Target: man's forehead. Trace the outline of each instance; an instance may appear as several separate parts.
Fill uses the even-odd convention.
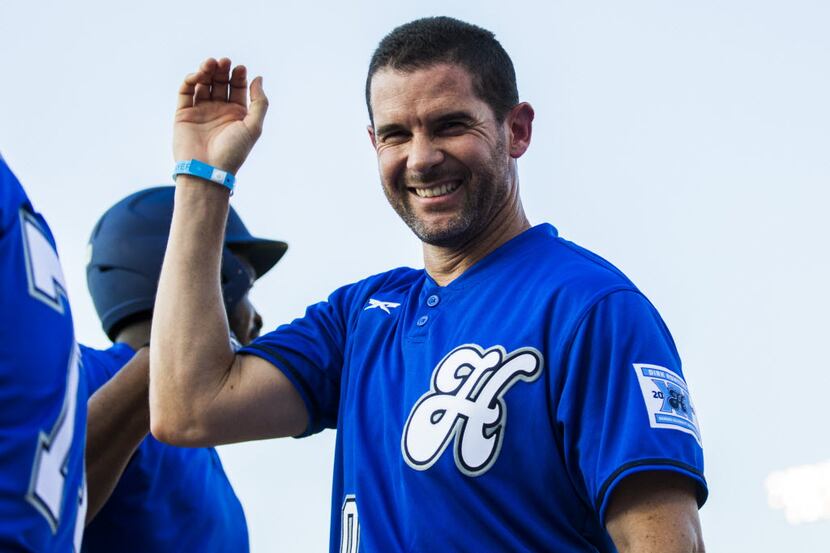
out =
[[[440,85],[449,86],[460,84],[471,86],[472,82],[472,75],[466,68],[459,64],[447,62],[439,62],[422,67],[412,68],[396,68],[389,66],[380,69],[372,76],[372,86],[373,90],[382,83],[386,85],[404,82],[419,82],[428,80]]]
[[[456,64],[442,63],[407,71],[389,67],[381,69],[373,76],[371,84],[371,98],[373,110],[376,118],[386,113],[391,114],[401,111],[408,111],[419,105],[427,107],[433,104],[448,103],[476,98],[470,73],[464,68]]]

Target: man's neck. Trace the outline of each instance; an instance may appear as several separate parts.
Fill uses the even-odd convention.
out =
[[[502,217],[497,216],[487,229],[462,246],[449,248],[423,244],[424,261],[427,272],[438,285],[445,286],[460,276],[469,268],[502,245],[531,227],[518,198],[514,202],[505,206],[503,210],[511,215]]]
[[[132,324],[121,330],[114,340],[115,343],[125,343],[136,351],[149,343],[151,322],[150,319]]]

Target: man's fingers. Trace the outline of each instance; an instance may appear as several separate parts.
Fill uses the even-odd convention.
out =
[[[214,58],[207,58],[200,66],[198,70],[195,74],[195,88],[194,101],[196,103],[210,99],[210,90],[217,67],[218,63]]]
[[[176,109],[185,109],[197,106],[201,102],[209,101],[234,103],[248,109],[243,122],[257,137],[261,134],[264,120],[268,107],[268,100],[263,88],[261,77],[257,77],[250,85],[250,106],[248,106],[248,92],[247,69],[242,64],[231,69],[231,60],[227,58],[216,59],[208,58],[200,66],[197,72],[187,75],[179,89]]]
[[[195,96],[194,94],[195,103],[197,103],[210,100],[211,94],[211,86],[201,83],[197,83],[195,87]]]
[[[230,77],[231,60],[227,58],[220,58],[212,75],[211,90],[211,99],[217,101],[227,101],[228,97],[228,88]]]
[[[230,88],[229,101],[240,105],[247,108],[247,75],[246,66],[240,65],[234,68],[231,74],[230,81]]]
[[[177,99],[177,110],[187,108],[193,106],[193,98],[197,81],[197,73],[191,73],[186,76],[179,89]]]
[[[177,110],[194,106],[194,97],[198,85],[200,84],[209,86],[210,82],[210,78],[208,75],[210,67],[207,59],[199,68],[196,72],[188,74],[183,81],[178,91],[177,104]]]
[[[262,81],[262,77],[256,77],[251,84],[250,88],[251,102],[248,112],[244,120],[245,125],[259,136],[262,131],[263,122],[268,108],[268,100],[263,88]]]

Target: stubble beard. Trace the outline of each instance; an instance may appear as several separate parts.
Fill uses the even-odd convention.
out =
[[[465,193],[464,201],[459,211],[445,223],[440,225],[431,225],[417,216],[412,208],[410,194],[405,182],[396,183],[397,194],[392,194],[384,186],[384,191],[390,204],[404,222],[423,243],[444,248],[458,248],[472,241],[488,227],[497,213],[502,209],[507,200],[509,171],[504,140],[499,140],[490,157],[489,162],[480,166],[478,171],[474,173],[469,172],[463,177],[461,186]],[[438,170],[436,174],[428,175],[421,179],[422,183],[436,182],[446,177],[443,171]]]

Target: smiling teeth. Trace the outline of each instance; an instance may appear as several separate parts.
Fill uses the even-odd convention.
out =
[[[422,198],[429,198],[446,195],[456,190],[460,186],[460,182],[454,181],[455,182],[440,185],[429,188],[415,188],[414,190],[417,195]]]

